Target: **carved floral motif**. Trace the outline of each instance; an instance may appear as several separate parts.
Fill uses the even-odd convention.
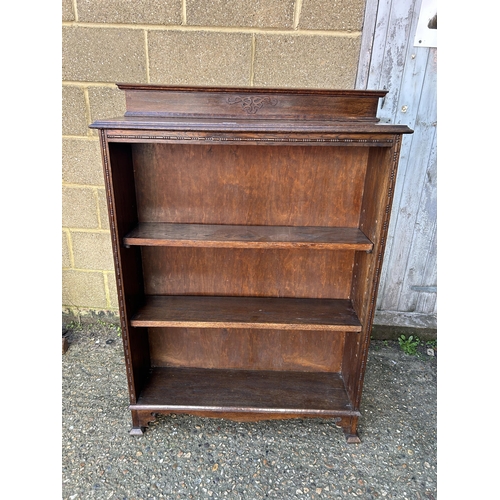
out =
[[[264,104],[269,104],[274,107],[278,101],[275,97],[267,97],[251,96],[245,97],[237,96],[235,97],[228,97],[226,101],[230,104],[241,104],[242,109],[248,114],[255,114],[258,110],[262,108]]]

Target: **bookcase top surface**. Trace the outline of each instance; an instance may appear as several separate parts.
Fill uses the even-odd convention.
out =
[[[271,130],[287,132],[294,131],[328,132],[411,133],[411,129],[403,125],[378,124],[377,111],[379,99],[387,94],[386,90],[347,90],[235,87],[168,86],[147,84],[119,84],[118,88],[125,92],[126,110],[123,117],[97,120],[90,128],[113,129],[206,130],[233,131],[262,131]]]
[[[125,91],[136,90],[152,91],[156,90],[170,92],[174,91],[189,92],[202,92],[206,93],[215,92],[222,92],[255,93],[255,92],[273,94],[292,94],[339,95],[352,95],[374,97],[384,97],[389,92],[386,90],[375,90],[343,89],[312,88],[274,87],[235,86],[214,86],[192,85],[172,85],[150,84],[116,83],[117,88]]]

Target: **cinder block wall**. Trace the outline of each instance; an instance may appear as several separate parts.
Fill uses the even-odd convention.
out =
[[[196,85],[331,88],[354,88],[359,55],[365,0],[126,0],[62,0],[62,200],[63,315],[82,319],[100,317],[113,318],[118,309],[103,178],[97,133],[87,126],[96,119],[122,115],[125,107],[123,95],[115,86],[115,82]]]

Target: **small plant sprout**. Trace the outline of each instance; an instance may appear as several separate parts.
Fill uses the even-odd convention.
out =
[[[420,340],[416,336],[410,335],[407,339],[405,335],[401,335],[398,339],[399,344],[401,348],[406,354],[413,355],[417,355],[417,348],[420,344]]]

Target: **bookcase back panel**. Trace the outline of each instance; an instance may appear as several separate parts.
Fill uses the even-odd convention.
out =
[[[345,334],[342,332],[298,331],[268,330],[175,328],[150,328],[149,333],[151,362],[153,366],[163,367],[167,366],[201,368],[228,369],[273,370],[340,372]]]
[[[171,222],[217,224],[236,224],[358,227],[364,178],[370,148],[362,147],[217,145],[155,144],[133,144],[133,153],[139,222]]]
[[[320,250],[298,249],[228,249],[224,248],[144,247],[142,250],[145,291],[146,295],[213,295],[246,296],[348,299],[350,295],[354,257],[354,251],[344,251],[332,252]]]

